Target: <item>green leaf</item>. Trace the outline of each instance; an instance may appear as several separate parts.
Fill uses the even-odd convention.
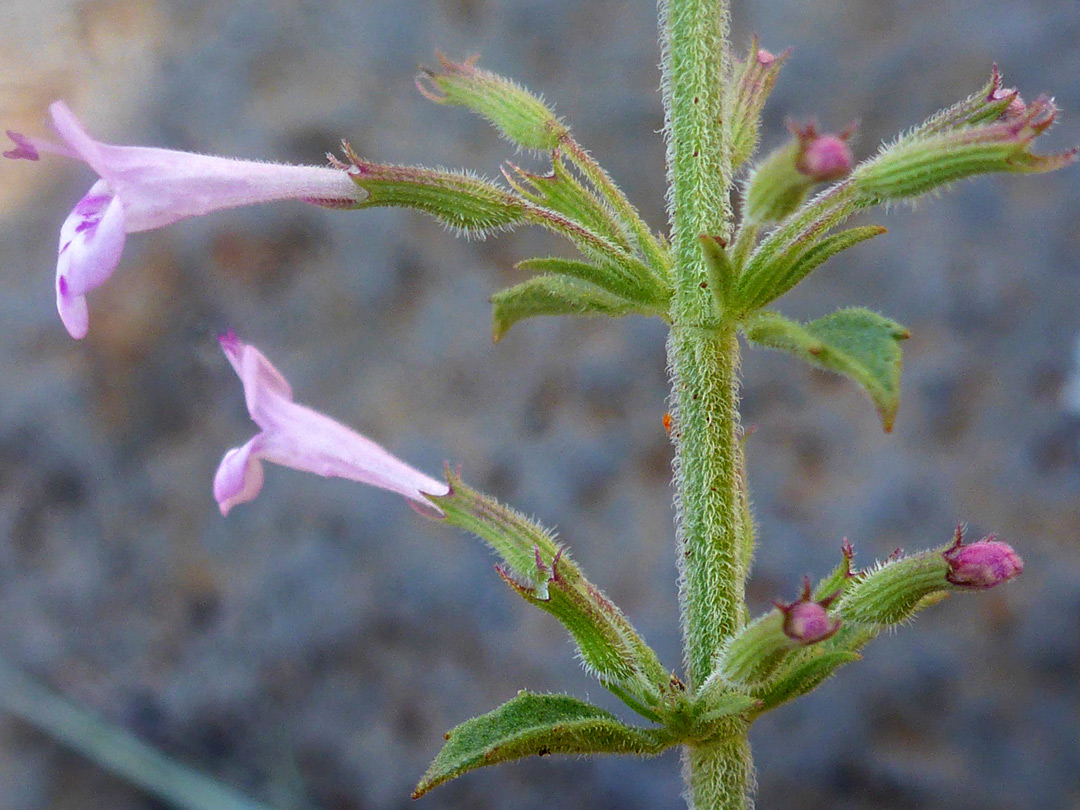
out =
[[[735,285],[738,271],[728,254],[722,241],[708,234],[701,234],[699,238],[705,260],[709,287],[721,315],[727,314],[731,304],[732,290]]]
[[[908,331],[896,322],[864,308],[848,308],[806,324],[800,324],[771,312],[761,312],[746,323],[743,328],[749,340],[763,346],[789,352],[815,366],[848,376],[864,389],[876,406],[886,431],[891,431],[899,404],[902,355],[899,342],[909,336]]]
[[[515,323],[526,318],[542,315],[601,315],[616,316],[634,313],[647,314],[661,314],[661,311],[621,297],[594,285],[576,279],[553,275],[542,275],[498,292],[491,299],[493,306],[493,336],[497,342]]]
[[[770,262],[759,263],[740,278],[736,297],[744,312],[751,312],[767,304],[787,292],[818,267],[833,256],[857,244],[887,232],[886,228],[878,225],[851,228],[826,237],[805,249],[796,244]]]
[[[507,163],[503,173],[510,185],[521,195],[537,204],[559,212],[576,221],[629,253],[632,247],[627,233],[615,217],[610,207],[584,186],[566,167],[557,153],[552,159],[552,172],[547,175],[529,173],[512,163]]]
[[[650,274],[642,277],[640,264],[631,262],[622,263],[608,262],[592,263],[558,257],[531,258],[520,262],[515,267],[533,272],[567,276],[596,285],[618,296],[652,306],[668,307],[671,292]]]
[[[462,723],[446,735],[447,742],[420,781],[412,795],[415,799],[441,784],[478,768],[532,755],[613,753],[646,756],[657,754],[676,742],[661,729],[651,730],[624,725],[612,714],[578,699],[563,695],[538,694],[522,691],[515,698],[493,711]]]
[[[708,726],[725,717],[744,713],[758,708],[761,704],[760,699],[740,692],[729,691],[709,698],[707,707],[698,719],[699,724]]]
[[[861,657],[858,653],[849,651],[826,651],[810,649],[803,653],[805,657],[765,690],[761,696],[761,703],[756,710],[757,715],[769,711],[782,704],[808,693],[825,681],[842,665],[859,660]]]
[[[641,260],[607,238],[598,234],[579,222],[557,211],[536,204],[529,200],[522,198],[525,208],[525,218],[529,223],[541,226],[567,239],[588,258],[602,266],[609,264],[628,268],[636,278],[655,279],[658,287],[665,290],[665,295],[670,295],[665,284],[659,281],[660,277]]]

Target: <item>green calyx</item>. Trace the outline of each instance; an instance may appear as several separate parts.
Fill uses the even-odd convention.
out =
[[[744,222],[757,224],[781,221],[798,208],[814,185],[814,181],[796,169],[799,146],[797,139],[775,150],[754,170],[746,184],[744,199]]]
[[[528,207],[524,200],[492,183],[469,173],[372,163],[361,159],[346,147],[350,163],[344,166],[354,183],[368,193],[367,198],[358,204],[356,208],[391,207],[411,208],[429,214],[462,233],[481,237],[493,232],[510,228],[525,221]]]
[[[946,594],[951,588],[946,579],[948,567],[942,550],[933,550],[906,557],[898,556],[857,575],[856,580],[842,596],[837,608],[844,621],[880,630],[907,621],[917,611],[935,601],[937,596]]]
[[[491,72],[474,67],[475,58],[460,63],[451,61],[439,54],[440,70],[436,71],[423,68],[417,78],[417,87],[426,98],[440,104],[465,107],[487,119],[511,142],[523,148],[536,151],[549,151],[555,148],[568,129],[541,99],[516,83]]]
[[[738,168],[750,158],[757,146],[762,110],[773,88],[790,51],[775,55],[759,47],[758,38],[754,36],[745,60],[735,60],[732,80],[727,83],[731,96],[728,103],[729,115],[729,137],[731,145],[731,157],[733,170]]]
[[[478,535],[502,557],[504,563],[496,567],[500,575],[525,600],[556,617],[566,628],[575,642],[582,662],[604,685],[614,685],[613,692],[620,697],[629,696],[636,711],[643,706],[648,712],[658,705],[671,684],[670,675],[661,665],[656,655],[636,631],[621,610],[584,576],[564,548],[555,541],[551,533],[513,510],[466,486],[457,474],[447,475],[452,489],[448,495],[432,499],[443,512],[447,522]]]
[[[875,202],[915,197],[947,184],[975,175],[998,172],[1027,173],[1047,172],[1064,167],[1076,159],[1077,149],[1054,155],[1036,155],[1030,151],[1031,143],[1054,123],[1058,110],[1052,99],[1043,96],[1013,111],[1008,104],[996,120],[989,123],[947,127],[934,125],[921,129],[885,148],[874,158],[858,168],[851,178],[855,188]]]

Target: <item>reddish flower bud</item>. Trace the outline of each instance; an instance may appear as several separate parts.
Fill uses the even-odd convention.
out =
[[[792,130],[799,142],[795,165],[797,170],[815,182],[825,182],[841,178],[850,173],[855,159],[846,141],[854,134],[855,126],[851,125],[838,134],[818,134],[815,123],[811,122],[801,127],[793,126]]]
[[[791,603],[773,602],[783,615],[783,632],[787,637],[804,645],[809,645],[823,641],[835,634],[840,625],[840,619],[830,619],[827,609],[840,593],[837,593],[818,601],[813,601],[809,577],[805,577],[802,592],[799,599]]]
[[[949,567],[946,576],[947,581],[957,587],[975,590],[987,589],[1013,579],[1023,571],[1023,561],[1011,546],[995,539],[995,535],[991,534],[971,545],[962,545],[962,526],[958,526],[955,537],[955,544],[942,554]]]

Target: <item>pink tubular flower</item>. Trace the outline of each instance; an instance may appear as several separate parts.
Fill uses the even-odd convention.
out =
[[[233,506],[255,499],[263,486],[262,460],[323,476],[345,478],[385,489],[403,495],[417,511],[428,516],[441,517],[442,513],[425,495],[441,496],[449,494],[449,486],[422,473],[392,455],[378,444],[322,414],[294,402],[289,384],[257,348],[241,342],[230,332],[219,338],[223,350],[242,382],[248,411],[261,431],[241,447],[229,450],[222,459],[214,479],[214,495],[224,516]]]
[[[73,338],[83,338],[89,329],[85,294],[106,282],[118,264],[127,234],[158,228],[186,218],[228,208],[283,199],[297,199],[330,207],[349,207],[363,201],[367,195],[343,170],[326,167],[296,166],[230,159],[157,148],[109,145],[92,139],[65,103],[57,101],[50,106],[54,128],[65,143],[57,144],[7,131],[16,148],[2,153],[6,158],[36,160],[44,151],[84,161],[100,176],[61,226],[56,279],[57,306],[63,323]]]

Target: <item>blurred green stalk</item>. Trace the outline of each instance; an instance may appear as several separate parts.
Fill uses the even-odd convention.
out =
[[[8,712],[69,747],[106,770],[181,810],[272,810],[267,806],[251,800],[205,776],[170,759],[128,732],[107,723],[77,704],[54,693],[0,660],[0,710]]]

